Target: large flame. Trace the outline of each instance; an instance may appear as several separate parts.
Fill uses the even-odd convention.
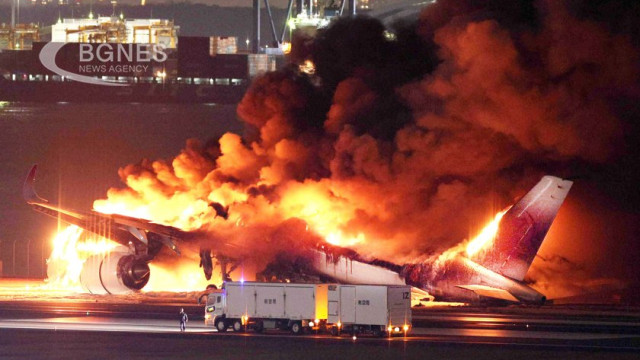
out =
[[[344,247],[351,247],[365,244],[367,236],[364,232],[347,233],[344,229],[354,214],[329,195],[324,188],[317,183],[309,183],[292,186],[278,204],[279,210],[290,217],[295,216],[304,220],[307,224],[307,229],[319,235],[328,243]],[[48,260],[48,281],[51,286],[80,291],[79,277],[84,261],[90,256],[96,254],[106,254],[118,245],[105,238],[95,239],[88,237],[81,240],[83,230],[75,226],[69,226],[58,233],[53,241],[54,246],[51,256]],[[96,201],[96,209],[105,213],[118,213],[145,218],[161,218],[166,224],[186,229],[195,229],[202,225],[205,215],[196,215],[198,211],[205,212],[207,207],[201,208],[199,202],[195,201],[183,208],[167,207],[158,211],[153,200],[146,204],[138,202],[133,198],[120,196],[117,201]],[[177,259],[170,265],[155,263],[150,264],[152,275],[144,291],[191,291],[203,289],[210,283],[203,276],[198,264],[197,254],[190,254]],[[493,219],[473,238],[467,242],[462,242],[439,255],[436,263],[441,264],[464,252],[469,256],[476,254],[479,250],[488,246],[495,237],[501,218],[509,208],[497,213]],[[241,215],[231,214],[231,227],[244,226],[244,221]],[[221,279],[214,278],[211,282],[216,283]],[[169,201],[158,196],[158,201]]]
[[[47,261],[47,287],[60,290],[81,291],[80,276],[84,262],[92,255],[104,254],[105,255],[119,245],[109,239],[83,236],[83,230],[77,226],[72,225],[63,229],[56,234],[52,240],[53,249],[51,254]]]
[[[151,273],[149,282],[142,290],[148,292],[170,291],[171,292],[185,292],[205,289],[210,282],[216,284],[220,282],[219,276],[214,275],[214,279],[208,282],[202,274],[202,270],[198,266],[198,261],[193,259],[188,259],[180,262],[171,268],[152,263],[149,264],[150,272]]]
[[[52,239],[53,250],[47,261],[47,273],[46,288],[58,290],[74,291],[78,292],[82,291],[80,280],[80,274],[85,261],[92,255],[106,255],[119,245],[107,238],[96,238],[94,234],[88,235],[78,226],[72,225],[60,230]],[[202,272],[198,266],[198,262],[193,258],[180,259],[171,268],[150,264],[152,276],[144,291],[189,291],[205,289],[209,282],[202,276]]]
[[[485,249],[492,244],[497,234],[499,227],[500,221],[504,215],[511,207],[507,208],[498,212],[490,222],[474,237],[467,241],[463,241],[439,254],[435,258],[433,262],[436,268],[442,267],[443,266],[454,259],[464,253],[468,258],[478,253],[480,250]]]
[[[500,221],[504,215],[510,208],[504,210],[497,213],[492,221],[484,227],[478,235],[470,241],[468,243],[466,246],[466,253],[469,258],[479,252],[481,249],[485,248],[493,242],[497,233],[499,227]]]

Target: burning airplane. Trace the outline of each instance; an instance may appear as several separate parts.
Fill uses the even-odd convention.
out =
[[[546,175],[534,188],[506,212],[500,214],[478,237],[467,244],[465,253],[460,249],[451,249],[433,262],[427,262],[401,265],[380,261],[367,261],[351,250],[321,242],[300,251],[310,268],[325,278],[346,283],[375,284],[409,284],[443,299],[470,302],[485,299],[494,299],[527,303],[545,303],[546,297],[523,283],[524,277],[573,182]],[[84,262],[80,275],[80,283],[85,290],[92,293],[114,294],[140,290],[148,283],[150,275],[149,265],[164,246],[179,255],[178,244],[194,242],[206,235],[198,231],[186,231],[170,226],[155,223],[148,220],[115,214],[76,212],[53,205],[36,194],[34,185],[37,166],[33,166],[22,189],[25,199],[35,210],[114,241],[120,245],[109,252],[91,256]],[[219,240],[206,248],[200,248],[200,264],[208,280],[213,272],[212,253],[219,264],[223,280],[228,280],[233,269],[250,257],[251,249]]]
[[[334,257],[319,250],[314,258],[313,267],[319,272],[342,282],[368,284],[408,284],[427,291],[437,299],[450,301],[473,302],[480,300],[489,299],[538,304],[545,303],[546,297],[525,284],[523,280],[573,182],[550,176],[546,176],[519,201],[505,212],[501,212],[478,236],[466,245],[466,249],[453,248],[441,255],[434,261],[396,266],[389,264],[378,266],[346,258]]]
[[[636,157],[622,154],[631,143],[625,130],[635,114],[628,105],[638,103],[637,44],[603,19],[582,16],[602,13],[584,2],[550,0],[505,7],[502,1],[441,0],[426,8],[416,24],[391,36],[377,20],[359,17],[339,20],[293,50],[292,65],[256,78],[235,111],[244,125],[244,134],[227,133],[212,139],[188,139],[185,148],[172,158],[143,160],[118,169],[123,186],[109,189],[104,197],[93,202],[94,213],[68,212],[36,197],[28,180],[27,201],[37,209],[116,241],[120,248],[110,256],[95,255],[94,259],[119,259],[107,276],[122,289],[149,288],[146,277],[166,279],[166,274],[185,273],[218,283],[226,277],[250,279],[255,273],[263,280],[407,283],[443,298],[471,301],[484,298],[540,303],[545,295],[573,294],[601,276],[612,255],[627,246],[606,236],[606,231],[586,232],[584,224],[600,214],[597,201],[583,202],[581,192],[567,208],[572,222],[562,221],[565,231],[548,236],[541,255],[529,268],[571,183],[555,177],[544,177],[536,187],[533,182],[547,172],[561,176],[576,174],[622,179]],[[515,204],[480,233],[480,223],[508,204]],[[584,185],[601,192],[607,184],[585,179]],[[313,75],[299,68],[307,62],[315,64]],[[189,270],[178,271],[185,262],[187,257],[193,265]],[[582,218],[576,208],[591,214]],[[514,202],[529,188],[531,193]],[[196,270],[199,263],[207,276]],[[98,280],[97,290],[106,291]]]

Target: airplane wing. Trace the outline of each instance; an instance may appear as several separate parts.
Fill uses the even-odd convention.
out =
[[[433,302],[435,298],[425,290],[412,286],[411,289],[411,307],[415,306],[422,305],[422,302],[426,301],[427,302]]]
[[[457,285],[457,287],[468,290],[472,291],[478,295],[484,297],[509,301],[514,302],[520,302],[516,297],[509,292],[503,289],[496,288],[484,285]]]
[[[145,286],[149,278],[148,262],[154,259],[164,245],[179,255],[180,251],[174,241],[196,241],[205,235],[197,231],[189,232],[171,226],[160,224],[144,219],[115,214],[107,214],[94,211],[88,212],[81,212],[56,206],[37,195],[34,184],[38,165],[33,165],[23,185],[23,195],[25,200],[34,210],[114,241],[124,246],[124,250],[119,250],[97,258],[90,258],[85,262],[80,278],[81,286],[91,293],[121,293],[140,289]],[[238,264],[240,260],[230,254],[238,253],[232,245],[223,241],[218,244],[215,253],[224,277],[228,275]],[[201,265],[208,280],[211,276],[213,268],[211,249],[200,249]],[[216,209],[217,214],[226,219],[228,208]]]
[[[58,219],[64,222],[78,226],[83,229],[101,236],[105,236],[122,245],[128,246],[133,245],[137,254],[145,254],[151,257],[155,256],[163,245],[168,247],[179,255],[180,251],[174,242],[175,239],[189,239],[187,233],[177,228],[152,222],[148,220],[136,218],[115,214],[105,214],[97,212],[80,212],[56,206],[37,195],[34,184],[38,165],[33,165],[23,185],[23,194],[25,201],[37,211]]]

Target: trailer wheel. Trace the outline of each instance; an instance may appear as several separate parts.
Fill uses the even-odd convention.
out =
[[[241,322],[240,320],[235,320],[233,323],[233,331],[236,332],[242,332],[244,331],[244,327]]]
[[[298,335],[302,334],[303,328],[302,330],[302,326],[300,322],[294,322],[291,326],[291,330],[293,334]]]
[[[386,334],[385,333],[381,328],[380,326],[373,326],[372,328],[372,332],[374,336],[378,337],[382,337]]]
[[[264,323],[261,321],[257,321],[254,326],[254,330],[256,333],[260,333],[263,332],[264,328]]]
[[[215,326],[219,333],[220,332],[226,332],[227,328],[227,325],[224,319],[218,319],[220,320],[216,320]]]
[[[337,327],[336,326],[332,326],[330,330],[331,335],[334,336],[339,336],[339,331]]]

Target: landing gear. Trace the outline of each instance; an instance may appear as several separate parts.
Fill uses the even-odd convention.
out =
[[[221,277],[222,275],[223,282],[232,281],[230,274],[242,263],[231,258],[227,257],[217,254],[215,257],[220,267]],[[230,268],[227,267],[231,264]]]

